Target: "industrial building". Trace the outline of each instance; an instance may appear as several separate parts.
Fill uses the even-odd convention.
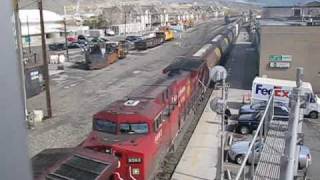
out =
[[[260,20],[260,25],[258,29],[258,33],[260,36],[260,56],[259,75],[261,76],[265,75],[271,78],[290,80],[296,80],[296,67],[302,67],[305,69],[304,76],[304,80],[311,83],[315,92],[320,93],[320,51],[320,26],[306,26],[307,23],[301,22],[266,20]]]
[[[297,18],[297,19],[313,17],[319,17],[320,13],[320,3],[310,3],[303,6],[276,6],[264,7],[262,11],[262,18],[288,18],[293,19]]]

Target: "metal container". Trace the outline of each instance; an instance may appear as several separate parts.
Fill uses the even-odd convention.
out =
[[[43,81],[43,72],[44,68],[43,64],[26,64],[24,68],[25,78],[25,82],[26,94],[27,98],[30,98],[39,94],[43,91],[44,82]]]

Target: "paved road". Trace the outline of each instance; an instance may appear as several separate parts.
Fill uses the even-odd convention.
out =
[[[115,100],[123,97],[131,91],[150,79],[154,78],[161,73],[161,70],[174,60],[176,56],[188,55],[196,51],[206,42],[212,39],[214,35],[214,29],[222,24],[222,21],[211,21],[202,24],[182,34],[182,39],[173,41],[156,48],[142,52],[136,52],[130,55],[125,59],[118,62],[102,70],[92,71],[88,71],[72,68],[67,68],[65,73],[53,76],[51,81],[53,113],[54,117],[40,124],[34,129],[29,131],[28,138],[29,136],[30,156],[32,156],[46,148],[65,147],[71,147],[80,143],[91,130],[91,118],[94,113],[102,109],[108,104]],[[43,93],[27,101],[29,109],[41,109],[44,107],[44,95]]]

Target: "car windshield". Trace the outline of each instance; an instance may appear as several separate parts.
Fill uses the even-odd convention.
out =
[[[265,103],[263,102],[259,103],[258,103],[251,105],[252,110],[253,109],[261,109],[264,105],[265,107]]]
[[[257,113],[255,114],[254,115],[255,119],[258,119],[256,120],[260,119],[261,113]]]
[[[148,133],[148,127],[147,123],[121,123],[119,129],[120,129],[120,133],[123,134],[144,134]]]
[[[117,123],[106,120],[100,120],[96,119],[95,121],[94,119],[94,124],[93,126],[95,130],[103,132],[108,133],[116,134],[117,128],[116,124]]]

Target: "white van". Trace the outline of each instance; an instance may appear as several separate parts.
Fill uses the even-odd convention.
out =
[[[283,80],[267,78],[256,77],[253,82],[252,89],[251,101],[253,102],[262,101],[267,101],[273,89],[275,92],[275,101],[280,102],[282,102],[288,104],[289,102],[289,96],[293,88],[296,87],[296,82],[294,81]],[[314,95],[311,84],[307,82],[303,82],[302,87],[302,93],[304,93],[307,97],[307,101],[306,108],[304,111],[304,115],[314,119],[318,118],[318,117],[320,110],[320,100],[318,96]]]

